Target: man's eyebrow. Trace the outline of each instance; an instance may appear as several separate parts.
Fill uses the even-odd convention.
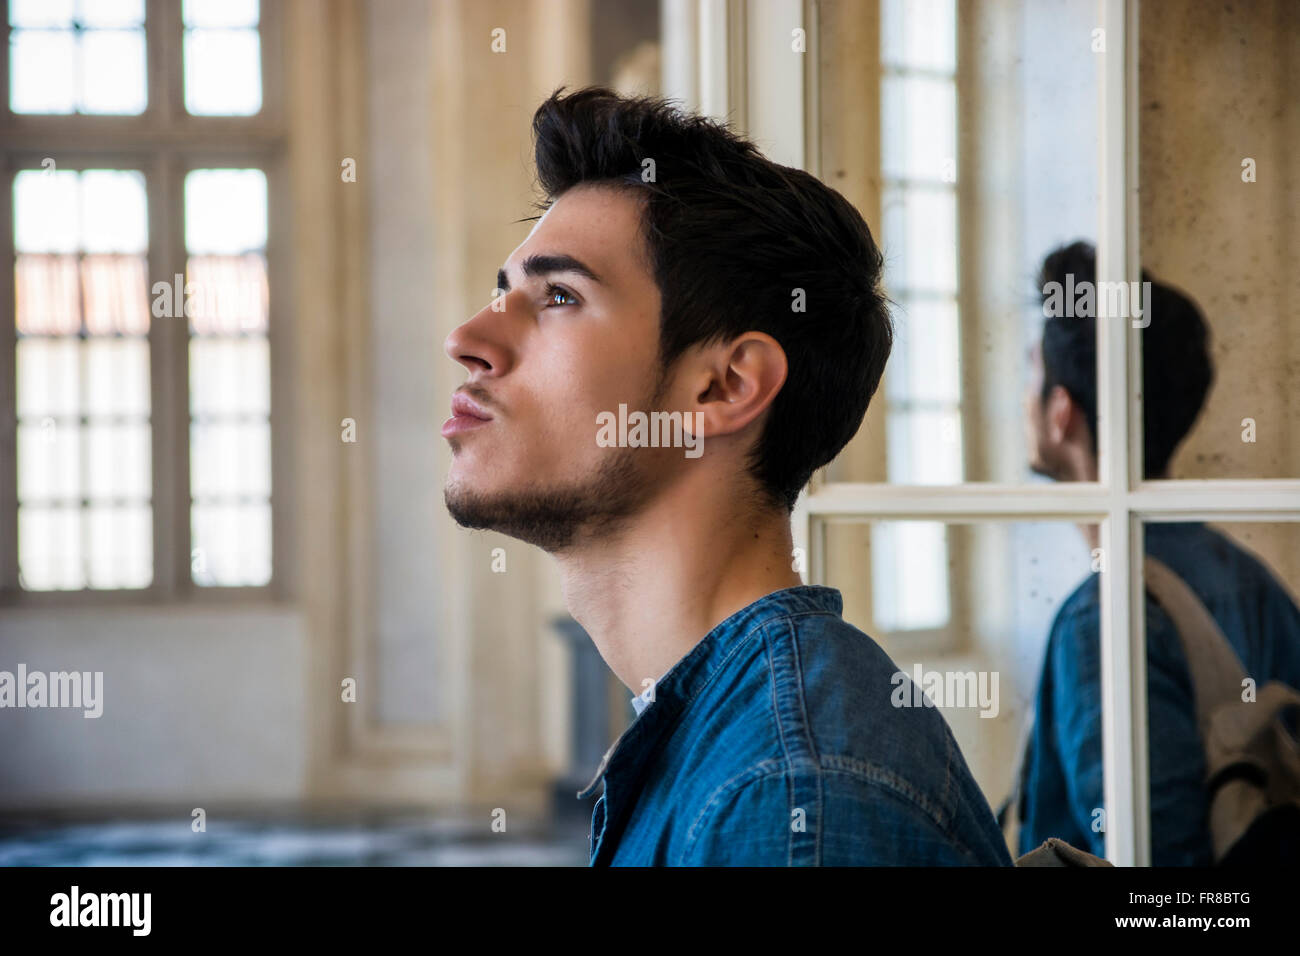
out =
[[[521,262],[521,270],[527,276],[541,276],[555,273],[568,272],[575,273],[597,283],[603,282],[599,276],[588,266],[573,256],[565,254],[534,254]],[[511,287],[505,268],[500,268],[497,275],[497,288],[504,292],[509,292]]]

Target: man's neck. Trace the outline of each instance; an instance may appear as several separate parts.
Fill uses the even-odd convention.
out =
[[[565,598],[571,614],[586,630],[609,667],[633,693],[643,693],[649,681],[657,680],[723,620],[769,593],[803,583],[792,567],[793,544],[786,513],[737,509],[734,495],[698,494],[700,487],[687,485],[659,497],[645,511],[610,534],[567,550],[558,556]]]

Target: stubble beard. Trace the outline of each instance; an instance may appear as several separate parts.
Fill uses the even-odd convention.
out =
[[[569,550],[585,538],[607,534],[640,509],[653,491],[651,476],[636,458],[637,448],[614,448],[592,475],[568,484],[487,495],[450,483],[445,487],[444,498],[447,509],[457,524],[470,529],[497,531],[553,554]]]
[[[565,484],[487,495],[448,482],[443,495],[448,512],[459,525],[470,529],[498,531],[555,555],[567,551],[585,541],[608,536],[642,510],[653,495],[660,479],[645,448],[617,447],[608,449],[600,465],[590,474]],[[642,407],[656,410],[668,390],[669,368],[660,359],[655,380]]]

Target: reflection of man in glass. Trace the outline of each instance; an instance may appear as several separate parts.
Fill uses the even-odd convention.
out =
[[[1100,667],[1100,601],[1097,575],[1091,575],[1064,602],[1051,628],[1022,780],[1020,850],[1024,853],[1052,835],[1099,855],[1104,853]],[[1146,553],[1167,565],[1191,587],[1230,641],[1246,672],[1261,685],[1273,678],[1300,687],[1300,612],[1258,559],[1203,523],[1152,523],[1145,526]],[[1177,631],[1158,604],[1146,601],[1152,857],[1153,865],[1207,865],[1212,863],[1204,755],[1196,720],[1191,680]],[[1034,374],[1025,407],[1032,470],[1063,482],[1097,479],[1096,313],[1084,307],[1085,315],[1048,313],[1040,346],[1034,351]],[[1165,479],[1171,457],[1199,414],[1213,378],[1206,324],[1195,303],[1174,289],[1152,281],[1142,329],[1145,475]],[[1094,252],[1083,242],[1050,253],[1038,277],[1046,303],[1053,281],[1073,290],[1095,281]],[[1090,549],[1098,547],[1096,526],[1085,528]]]

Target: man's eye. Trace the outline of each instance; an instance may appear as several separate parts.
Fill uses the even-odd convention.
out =
[[[547,297],[548,305],[561,306],[578,304],[575,296],[566,289],[562,287],[554,285],[549,285],[547,289]],[[564,302],[554,302],[556,296],[566,297],[570,301]]]

